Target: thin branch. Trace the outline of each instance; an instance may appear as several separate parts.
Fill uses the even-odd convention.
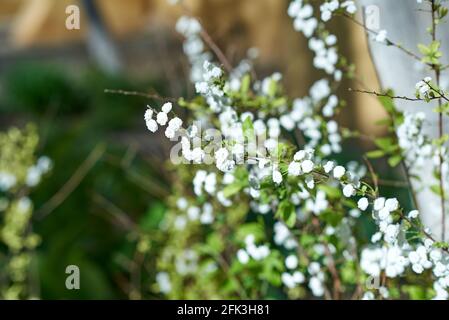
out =
[[[233,68],[226,56],[216,43],[215,43],[210,35],[204,27],[203,23],[201,23],[201,20],[197,17],[196,17],[200,22],[201,26],[201,30],[200,34],[202,38],[213,52],[216,56],[227,72],[230,73],[232,72]],[[190,9],[183,3],[181,3],[182,6],[185,12],[191,16],[194,16]]]
[[[425,101],[425,99],[419,98],[413,98],[405,96],[394,96],[387,93],[381,93],[374,91],[364,90],[360,90],[356,89],[348,88],[348,91],[352,92],[368,94],[373,95],[375,95],[379,97],[387,97],[393,99],[397,99],[415,102],[424,101]],[[435,98],[431,98],[430,100],[438,99],[438,97],[433,97]]]
[[[135,91],[129,91],[118,89],[105,89],[103,93],[118,94],[129,96],[138,96],[156,100],[163,101],[177,102],[177,98],[167,97],[163,97],[156,93],[153,94]]]
[[[402,160],[401,163],[402,169],[403,167],[404,174],[406,178],[409,188],[412,200],[414,204],[415,210],[416,208],[419,212],[419,206],[416,193],[412,184],[411,180],[410,171],[406,163],[405,164],[405,160]]]
[[[130,217],[130,215],[125,212],[120,208],[102,195],[98,193],[93,193],[92,199],[95,203],[101,207],[108,213],[111,215],[111,222],[127,231],[135,231],[140,232],[139,227]]]
[[[427,65],[431,68],[432,65],[428,63],[424,63],[421,58],[421,57],[416,54],[410,50],[397,43],[394,42],[389,39],[385,39],[386,45],[395,47],[400,50],[414,59]],[[346,14],[342,14],[342,16],[348,19],[357,25],[361,27],[368,33],[370,33],[376,36],[380,33],[367,27],[364,23],[360,22],[350,15]]]
[[[99,143],[92,151],[89,155],[81,165],[74,173],[71,177],[53,197],[41,207],[37,210],[36,215],[39,219],[41,219],[52,212],[65,201],[70,194],[75,190],[89,172],[100,159],[103,155],[106,149],[105,145]]]
[[[218,58],[220,62],[228,73],[231,73],[233,69],[232,66],[228,60],[225,55],[215,42],[214,42],[212,38],[203,27],[202,27],[200,35],[206,43],[211,49],[217,57]]]
[[[439,151],[439,168],[438,172],[439,184],[441,196],[441,225],[442,223],[441,240],[444,241],[445,239],[446,220],[445,209],[445,195],[443,175],[443,165],[444,161],[442,152],[442,148],[440,146]],[[435,15],[437,8],[435,0],[431,0],[432,20],[432,31],[431,29],[432,41],[435,42],[436,40],[436,17]],[[438,126],[438,133],[440,140],[444,134],[443,121],[443,113],[439,111]],[[436,81],[437,86],[440,87],[440,71],[439,66],[433,64],[432,67],[435,73]],[[438,98],[438,105],[441,109],[442,104],[442,100],[443,96]],[[448,99],[444,99],[448,101]]]

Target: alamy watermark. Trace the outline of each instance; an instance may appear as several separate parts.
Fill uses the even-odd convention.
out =
[[[65,285],[68,290],[79,290],[80,288],[80,270],[78,266],[74,265],[68,265],[65,270],[65,273],[69,275],[66,278]]]
[[[65,22],[65,25],[68,30],[79,30],[80,28],[80,8],[76,5],[70,5],[66,7],[65,12],[68,15]]]

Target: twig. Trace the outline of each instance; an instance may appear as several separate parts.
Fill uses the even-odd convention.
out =
[[[445,229],[446,224],[445,209],[445,194],[443,176],[443,163],[444,161],[442,152],[442,148],[440,146],[439,151],[439,168],[438,172],[439,184],[441,196],[441,225],[442,223],[441,240],[444,241],[445,239]],[[435,14],[437,9],[436,5],[435,0],[431,0],[432,22],[432,31],[431,29],[432,41],[435,42],[436,40],[436,19]],[[439,138],[441,139],[444,133],[443,124],[443,113],[439,111],[438,126],[438,132]],[[432,68],[435,72],[436,82],[437,86],[440,87],[440,70],[438,65],[432,64]],[[438,97],[438,105],[441,109],[442,104],[441,97]],[[448,99],[445,100],[449,101]]]
[[[139,231],[139,227],[125,212],[109,200],[100,194],[94,193],[92,197],[93,201],[106,210],[116,221],[112,220],[113,223],[117,221],[117,225],[123,228],[128,231]]]
[[[427,63],[424,63],[421,58],[410,50],[403,47],[403,46],[388,39],[386,39],[386,44],[389,46],[393,46],[397,48],[414,59],[425,64],[426,64],[431,67],[431,64]],[[369,33],[373,34],[377,36],[378,32],[367,27],[364,23],[360,22],[350,15],[346,14],[342,14],[342,16],[348,19],[357,25],[361,27],[368,33]]]
[[[214,42],[212,38],[204,27],[203,23],[202,23],[198,17],[196,17],[200,22],[201,26],[201,30],[200,34],[202,38],[210,48],[217,57],[227,72],[230,73],[232,72],[233,68],[226,56],[216,43]],[[193,16],[193,14],[189,8],[183,3],[181,3],[183,10],[188,14],[192,16]]]
[[[401,165],[403,169],[405,177],[406,177],[407,183],[409,187],[410,192],[415,209],[417,209],[419,212],[419,207],[416,193],[412,184],[410,175],[409,173],[410,171],[406,163],[405,164],[405,160],[401,160]]]
[[[425,101],[424,99],[420,98],[413,98],[405,96],[394,96],[387,93],[381,93],[374,91],[364,90],[360,90],[356,89],[348,88],[348,91],[352,92],[368,94],[373,95],[375,95],[379,97],[387,97],[393,99],[401,99],[403,100],[416,102],[421,101]],[[431,100],[436,99],[438,99],[438,97],[434,97],[436,98],[431,98]]]
[[[167,97],[163,97],[158,94],[154,94],[141,92],[135,91],[129,91],[118,89],[105,89],[103,93],[118,94],[129,96],[138,96],[156,100],[163,101],[177,102],[177,98]]]
[[[204,28],[205,27],[202,27],[200,35],[206,43],[211,49],[212,50],[228,73],[231,73],[233,69],[232,66],[228,60],[225,55]]]
[[[92,151],[89,155],[81,165],[74,173],[71,177],[55,195],[47,202],[41,207],[37,210],[36,215],[40,220],[52,212],[65,201],[68,196],[75,190],[88,173],[100,159],[103,155],[106,149],[105,145],[99,143]]]

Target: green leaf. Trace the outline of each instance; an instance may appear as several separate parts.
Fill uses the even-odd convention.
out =
[[[393,138],[389,137],[385,137],[383,138],[378,138],[374,141],[377,146],[381,149],[387,152],[389,152],[393,151],[396,147]]]
[[[318,188],[326,193],[327,196],[332,199],[337,199],[341,197],[341,193],[340,188],[338,188],[328,185],[324,184],[320,184],[319,186],[318,184]]]
[[[295,209],[293,205],[290,201],[291,200],[287,199],[279,203],[278,209],[276,213],[276,216],[281,218],[287,225],[289,227],[293,227],[296,221],[296,214]]]
[[[277,89],[277,84],[275,80],[271,79],[269,84],[268,91],[268,96],[270,97],[274,97],[276,93]]]
[[[390,96],[393,96],[394,94],[392,90],[389,90],[385,93],[389,96],[379,96],[378,99],[384,108],[389,114],[393,114],[396,110],[393,99],[389,97]]]
[[[441,189],[439,185],[432,185],[430,188],[432,192],[434,192],[436,195],[441,196],[442,194]]]
[[[144,230],[147,231],[157,229],[165,214],[165,207],[162,203],[158,202],[157,202],[152,205],[142,217],[139,223],[140,227]]]
[[[403,158],[402,159],[402,155],[395,155],[391,157],[388,160],[388,162],[391,167],[395,167],[401,162]]]
[[[237,181],[227,186],[223,189],[223,195],[227,198],[228,198],[236,194],[242,190],[245,186],[245,183],[241,181]]]
[[[242,94],[246,94],[249,91],[251,79],[249,74],[247,74],[242,78],[240,91]]]
[[[379,158],[383,157],[385,154],[385,152],[381,150],[376,150],[368,152],[366,154],[367,157],[372,159]]]
[[[251,137],[255,138],[254,134],[254,130],[253,123],[250,117],[246,117],[242,125],[243,132],[245,136],[251,138]]]

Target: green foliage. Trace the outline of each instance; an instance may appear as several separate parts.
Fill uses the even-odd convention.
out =
[[[418,47],[420,51],[423,55],[422,62],[434,65],[436,65],[440,64],[440,58],[442,57],[442,53],[440,50],[441,43],[438,41],[433,41],[432,43],[427,46],[422,44],[418,44]]]

